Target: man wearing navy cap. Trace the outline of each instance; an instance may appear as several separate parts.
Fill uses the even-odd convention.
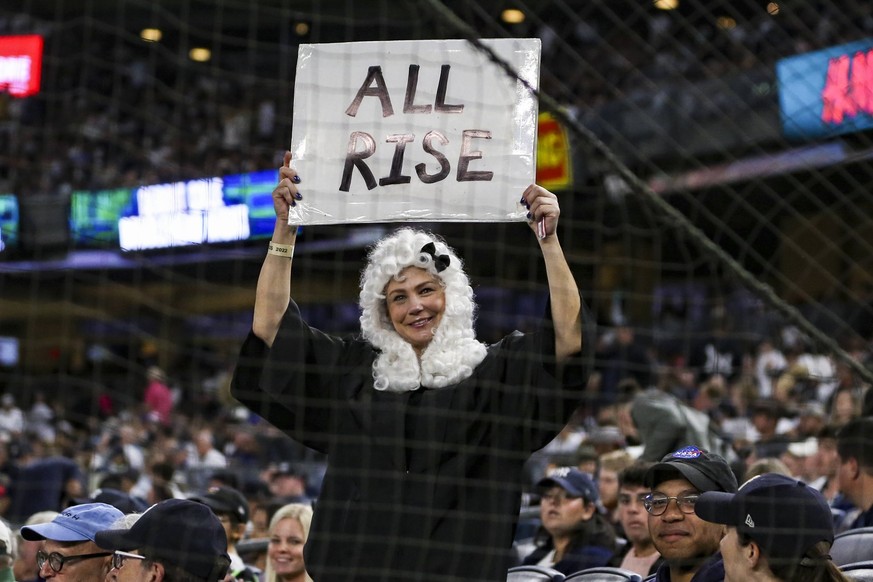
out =
[[[768,473],[753,478],[744,484],[736,494],[717,492],[702,493],[695,506],[696,515],[707,521],[728,526],[728,532],[721,542],[721,552],[724,560],[725,580],[729,582],[824,580],[842,580],[839,570],[827,555],[834,538],[831,510],[821,494],[801,481],[780,474]]]
[[[737,481],[725,458],[694,446],[687,446],[667,455],[658,463],[649,468],[645,476],[645,483],[652,491],[643,501],[648,515],[648,523],[653,542],[665,561],[657,571],[655,582],[722,582],[724,574],[724,568],[718,549],[725,529],[721,526],[703,521],[694,512],[695,505],[701,493],[712,491],[734,493],[737,489]]]
[[[108,528],[118,519],[125,515],[113,506],[102,503],[90,503],[71,507],[58,514],[51,522],[22,527],[20,533],[23,539],[30,541],[44,541],[37,553],[37,562],[40,576],[45,579],[54,579],[60,582],[88,582],[103,579],[111,564],[111,553],[101,549],[95,542],[97,532]]]
[[[224,579],[230,563],[226,550],[227,544],[225,532],[219,520],[205,504],[183,499],[170,499],[156,504],[143,513],[130,529],[105,530],[96,534],[96,542],[99,547],[112,551],[112,568],[108,575],[111,580],[121,582],[147,581],[166,582],[173,580],[184,580],[188,582],[217,582]]]
[[[599,494],[597,486],[589,475],[571,467],[559,467],[552,471],[536,485],[541,490],[540,513],[542,526],[536,540],[537,548],[523,560],[523,564],[532,564],[550,567],[567,575],[584,569],[607,565],[616,548],[616,537],[612,527],[598,509]]]
[[[242,493],[236,489],[226,486],[218,486],[207,489],[204,493],[192,496],[190,500],[202,503],[209,507],[221,522],[227,537],[227,552],[231,560],[230,570],[232,579],[247,582],[255,582],[258,578],[257,569],[246,565],[236,549],[236,544],[243,538],[249,519],[249,506],[248,501]]]

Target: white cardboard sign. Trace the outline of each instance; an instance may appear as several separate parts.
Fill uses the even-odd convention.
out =
[[[303,201],[291,209],[291,224],[325,224],[409,221],[525,221],[527,211],[519,202],[523,190],[535,179],[538,104],[532,92],[464,40],[437,40],[312,44],[299,46],[293,115],[292,162],[300,175]],[[483,41],[532,87],[538,87],[540,60],[540,39],[496,39]]]

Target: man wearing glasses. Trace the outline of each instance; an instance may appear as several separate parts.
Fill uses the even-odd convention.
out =
[[[184,499],[170,499],[156,504],[143,513],[130,528],[101,531],[96,536],[96,544],[103,549],[113,551],[108,580],[115,582],[163,582],[183,580],[187,582],[219,582],[225,578],[230,561],[227,551],[227,539],[224,528],[210,508],[201,503]]]
[[[54,579],[58,582],[89,582],[102,580],[109,568],[111,553],[98,547],[94,540],[97,532],[107,528],[124,515],[121,511],[110,505],[102,503],[89,503],[70,507],[59,514],[50,522],[22,527],[20,533],[23,539],[30,541],[43,541],[36,557],[40,576],[45,579]]]
[[[644,498],[644,505],[648,515],[648,524],[653,543],[665,561],[657,570],[655,582],[721,582],[724,578],[724,566],[719,551],[719,545],[724,532],[724,526],[703,521],[694,512],[696,502],[701,493],[712,491],[735,493],[738,487],[736,477],[723,457],[692,446],[687,446],[667,455],[647,470],[644,483],[652,491]]]

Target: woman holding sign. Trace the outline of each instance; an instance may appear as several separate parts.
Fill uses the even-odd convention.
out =
[[[560,210],[556,196],[539,186],[529,186],[522,195],[534,231],[545,262],[550,294],[547,316],[539,331],[527,334],[516,332],[488,347],[474,339],[474,295],[459,258],[439,237],[405,227],[375,244],[361,278],[361,337],[344,340],[307,326],[291,296],[291,263],[297,228],[287,225],[289,207],[302,201],[288,152],[273,197],[277,218],[272,242],[259,276],[252,331],[243,346],[232,386],[234,397],[302,444],[328,454],[328,464],[305,552],[307,569],[316,582],[335,580],[409,581],[414,580],[504,580],[512,561],[511,545],[520,503],[522,466],[530,453],[549,443],[578,404],[587,376],[583,354],[592,348],[582,302],[556,233]]]

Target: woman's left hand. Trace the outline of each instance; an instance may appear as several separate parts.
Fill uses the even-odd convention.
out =
[[[560,207],[556,195],[542,187],[532,183],[523,193],[521,201],[528,209],[528,223],[538,238],[543,239],[555,234],[560,214]]]

